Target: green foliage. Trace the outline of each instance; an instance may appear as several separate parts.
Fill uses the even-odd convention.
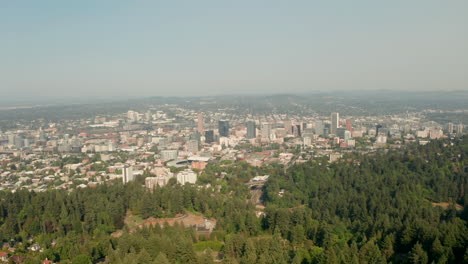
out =
[[[72,264],[92,264],[92,262],[89,256],[84,254],[82,254],[77,256],[73,259]]]
[[[406,149],[373,156],[351,156],[346,161],[330,164],[323,162],[312,162],[291,167],[286,174],[274,174],[267,186],[264,198],[267,203],[265,226],[273,234],[278,233],[288,238],[294,245],[303,240],[299,226],[303,226],[305,239],[312,240],[325,251],[327,262],[343,261],[347,258],[342,255],[348,251],[348,259],[358,258],[359,263],[376,263],[409,261],[414,263],[447,262],[460,262],[468,245],[468,233],[466,211],[466,193],[464,189],[468,182],[465,171],[468,164],[468,136],[451,142],[447,140],[436,141],[424,146],[411,145]],[[432,206],[431,202],[448,202],[453,204],[446,209]],[[454,206],[455,202],[465,207],[465,211],[457,211]],[[357,245],[357,250],[349,251],[352,244]],[[281,196],[277,195],[281,189],[285,194]]]
[[[217,241],[200,241],[202,242],[195,243],[194,246],[194,250],[197,251],[204,251],[209,248],[210,249],[214,251],[221,251],[223,245],[221,242]]]

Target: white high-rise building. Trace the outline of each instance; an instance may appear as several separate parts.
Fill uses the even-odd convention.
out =
[[[271,129],[271,125],[269,123],[265,123],[263,124],[262,125],[261,130],[261,134],[262,140],[266,140],[266,141],[270,140]]]
[[[452,134],[454,131],[454,124],[452,123],[448,123],[447,130],[448,134]]]
[[[134,180],[133,167],[131,166],[125,166],[122,171],[122,179],[124,184]]]
[[[456,128],[456,134],[460,134],[459,135],[463,134],[463,131],[464,127],[462,123],[459,123]]]
[[[337,131],[337,129],[339,126],[339,113],[332,113],[331,116],[331,131],[330,131],[331,133],[336,135]]]

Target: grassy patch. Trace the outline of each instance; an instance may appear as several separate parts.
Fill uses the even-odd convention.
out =
[[[203,251],[209,248],[212,250],[217,252],[222,250],[223,245],[221,242],[217,241],[200,241],[202,242],[195,243],[194,246],[194,250],[197,251]]]
[[[141,216],[136,215],[128,214],[125,220],[126,223],[128,227],[135,227],[140,225],[144,223],[144,221]]]

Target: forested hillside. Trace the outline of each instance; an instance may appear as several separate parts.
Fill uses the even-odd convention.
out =
[[[434,141],[424,146],[412,145],[405,149],[365,156],[350,155],[331,165],[325,158],[290,167],[286,173],[281,166],[272,165],[258,168],[252,167],[243,162],[222,165],[210,165],[199,178],[200,183],[221,187],[198,188],[190,185],[181,186],[173,183],[153,191],[145,190],[140,181],[125,185],[119,182],[71,191],[51,191],[36,193],[26,191],[0,192],[0,239],[11,244],[16,250],[14,254],[28,256],[25,262],[38,263],[46,258],[62,263],[87,263],[103,261],[110,263],[208,263],[216,261],[233,263],[468,263],[468,136],[462,139]],[[187,211],[217,219],[216,230],[209,236],[202,236],[182,226],[158,226],[132,230],[123,222],[128,213],[144,218],[173,216]],[[265,216],[256,218],[254,205],[246,202],[250,195],[245,184],[252,176],[270,174],[269,180],[264,190]],[[45,251],[30,252],[27,247],[37,242]],[[111,235],[117,231],[122,231],[120,236]]]
[[[272,178],[266,189],[266,199],[268,203],[266,222],[270,232],[279,232],[285,237],[293,238],[302,234],[302,239],[309,239],[324,250],[329,262],[383,263],[387,261],[397,263],[403,262],[416,263],[460,263],[467,260],[468,232],[467,226],[468,184],[468,141],[466,137],[461,141],[457,141],[452,144],[447,141],[437,141],[424,146],[412,146],[402,152],[398,151],[372,156],[351,157],[341,162],[330,165],[325,162],[314,162],[293,167],[286,175]],[[307,217],[298,217],[290,208],[297,208],[308,213],[314,221]],[[434,206],[436,202],[449,203],[448,208]],[[277,195],[281,189],[285,190],[283,198]]]

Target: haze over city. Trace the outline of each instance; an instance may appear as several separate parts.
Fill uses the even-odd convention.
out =
[[[3,100],[108,97],[185,96],[236,94],[306,93],[311,91],[342,90],[468,90],[468,1],[425,1],[239,1],[1,1],[0,6],[0,73],[0,89]]]
[[[374,263],[391,264],[468,263],[468,0],[320,1],[301,0],[173,1],[76,0],[0,1],[0,263],[29,264],[301,264]]]

